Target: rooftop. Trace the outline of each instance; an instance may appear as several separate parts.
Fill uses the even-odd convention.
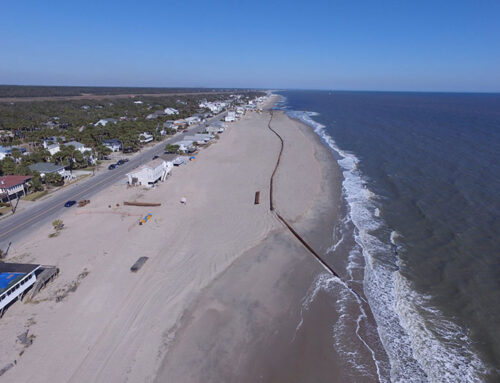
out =
[[[25,276],[40,267],[40,265],[34,264],[28,264],[8,263],[0,262],[0,294],[2,294],[9,289]]]
[[[64,169],[64,166],[51,163],[40,162],[28,166],[28,168],[32,171],[36,171],[40,173],[48,173],[57,172]]]
[[[5,176],[0,177],[0,188],[9,188],[23,183],[31,179],[33,177],[29,176],[9,175]]]

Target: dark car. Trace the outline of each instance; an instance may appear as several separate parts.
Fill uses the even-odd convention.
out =
[[[105,156],[104,155],[103,160],[110,160],[110,157],[109,156]]]
[[[188,133],[188,130],[186,128],[184,131],[183,129],[183,133]]]
[[[112,164],[108,166],[108,170],[112,170],[116,168],[116,165],[114,164]]]
[[[76,204],[76,201],[72,200],[68,201],[67,201],[64,206],[66,207],[70,207]]]
[[[121,160],[124,162],[129,162],[129,159],[127,158]]]
[[[125,161],[121,159],[115,164],[119,166],[124,164],[125,162]]]
[[[158,154],[157,156],[156,154],[155,157],[154,155],[152,159],[154,160],[159,158]]]

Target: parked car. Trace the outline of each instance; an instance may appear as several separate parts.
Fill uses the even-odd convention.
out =
[[[66,207],[70,207],[76,204],[76,201],[72,200],[68,201],[67,201],[64,206]]]
[[[114,164],[112,164],[108,166],[108,170],[112,170],[116,168],[116,165]]]
[[[122,159],[123,162],[129,162],[129,159],[127,158]]]
[[[159,158],[158,154],[157,156],[156,154],[155,157],[154,155],[152,159],[154,160]]]
[[[110,160],[110,157],[109,156],[105,156],[104,155],[103,160]]]
[[[125,161],[121,159],[115,164],[118,166],[122,165],[126,162]]]

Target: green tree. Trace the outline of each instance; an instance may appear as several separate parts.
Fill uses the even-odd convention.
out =
[[[16,165],[14,161],[11,157],[5,157],[2,161],[2,173],[5,175],[12,175],[15,173]]]
[[[167,144],[165,147],[165,152],[170,153],[178,153],[179,149],[179,145],[177,145]]]
[[[62,176],[58,173],[50,173],[45,175],[44,180],[47,184],[50,184],[56,186],[61,186],[64,184],[64,180]]]
[[[12,148],[11,152],[11,156],[16,160],[17,160],[22,157],[22,153],[20,149],[16,148]]]

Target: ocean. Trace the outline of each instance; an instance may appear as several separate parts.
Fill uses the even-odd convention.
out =
[[[295,91],[281,91],[282,100],[277,107],[308,124],[332,151],[343,173],[343,218],[332,231],[334,245],[324,255],[351,286],[358,286],[368,301],[376,326],[372,329],[363,323],[369,316],[358,301],[333,279],[322,275],[304,300],[306,306],[312,303],[320,290],[330,292],[340,318],[333,323],[332,345],[344,359],[346,367],[356,369],[358,374],[384,381],[403,382],[463,382],[500,381],[500,94]],[[374,335],[386,355],[376,350]],[[361,358],[361,347],[372,359]],[[356,336],[361,342],[351,342]]]

